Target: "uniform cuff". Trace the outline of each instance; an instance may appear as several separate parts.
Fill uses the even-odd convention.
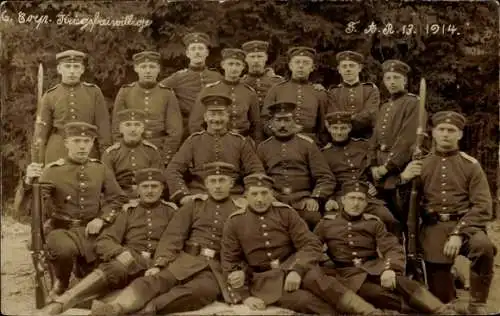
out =
[[[174,201],[175,203],[180,204],[180,202],[184,197],[189,195],[189,192],[184,190],[179,190],[175,192],[170,196],[170,200]]]
[[[113,223],[115,219],[118,214],[116,210],[112,209],[111,211],[107,212],[100,217],[106,224],[111,224]]]
[[[159,258],[155,259],[154,266],[153,264],[154,267],[163,268],[167,266],[168,262],[167,258],[163,257],[157,257]]]
[[[294,271],[298,273],[302,279],[304,275],[305,275],[308,269],[308,267],[305,267],[300,265],[296,265],[292,267],[288,272]]]

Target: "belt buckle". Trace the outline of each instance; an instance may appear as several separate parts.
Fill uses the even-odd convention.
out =
[[[212,249],[208,248],[202,248],[200,254],[206,257],[210,258],[214,258],[216,253],[216,251]]]
[[[282,189],[283,194],[287,194],[285,195],[291,194],[292,190],[290,187],[286,187]]]
[[[450,219],[450,215],[448,214],[439,214],[440,220],[443,222],[448,222]]]
[[[353,261],[354,266],[359,268],[362,264],[362,259],[358,258],[355,258],[351,261]]]
[[[383,144],[381,145],[380,146],[380,150],[383,151],[384,151],[388,148],[387,145]]]
[[[147,251],[141,251],[141,256],[146,259],[150,259],[151,257],[151,253]]]
[[[276,269],[279,268],[280,264],[280,263],[279,259],[274,259],[276,260],[271,261],[270,265],[272,269]]]

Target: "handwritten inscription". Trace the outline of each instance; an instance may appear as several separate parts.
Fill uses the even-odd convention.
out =
[[[369,23],[367,27],[361,29],[360,25],[360,21],[351,21],[346,25],[345,32],[348,34],[361,33],[368,35],[379,33],[386,36],[401,34],[405,36],[410,36],[419,34],[428,36],[433,35],[440,35],[459,36],[460,34],[457,27],[453,24],[427,24],[420,26],[413,24],[407,24],[399,26],[396,26],[389,22],[385,23],[382,25],[378,25],[374,22]]]

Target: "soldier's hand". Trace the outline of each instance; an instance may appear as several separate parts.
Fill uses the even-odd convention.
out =
[[[188,195],[184,197],[180,200],[180,204],[183,205],[193,200],[194,199],[194,195]]]
[[[371,172],[371,173],[374,180],[379,180],[381,177],[379,173],[379,167],[375,166],[370,168]]]
[[[33,179],[41,176],[43,169],[43,164],[39,163],[32,163],[28,165],[26,170],[25,183],[27,184],[31,184],[33,181]]]
[[[114,258],[126,267],[128,267],[134,260],[133,256],[132,255],[129,251],[124,251]]]
[[[240,270],[236,271],[234,271],[229,274],[228,277],[228,282],[230,286],[236,289],[237,288],[239,288],[243,286],[245,282],[245,275],[244,271]]]
[[[144,275],[147,276],[151,276],[155,275],[160,272],[161,269],[158,267],[153,267],[146,270]]]
[[[387,167],[383,165],[378,167],[378,173],[381,179],[383,177],[388,173]]]
[[[448,239],[444,246],[443,253],[447,256],[452,258],[456,257],[459,253],[460,249],[462,245],[462,237],[458,235],[453,235],[448,238]]]
[[[369,187],[368,194],[373,197],[377,195],[378,192],[376,188],[372,183],[368,182]]]
[[[422,161],[420,160],[414,160],[409,163],[401,174],[400,176],[402,181],[404,182],[408,182],[409,181],[415,177],[420,175],[422,171]]]
[[[296,290],[300,288],[301,281],[301,277],[296,271],[292,271],[290,272],[289,272],[285,280],[284,289],[289,292],[295,291]]]
[[[325,87],[322,84],[318,83],[314,83],[313,86],[314,90],[319,91],[326,91]]]
[[[250,296],[243,301],[243,304],[250,308],[252,310],[263,310],[266,308],[265,303],[262,299],[256,297]]]
[[[304,209],[307,211],[312,212],[317,212],[319,209],[319,205],[317,201],[315,199],[311,198],[306,198],[308,199],[305,199]]]
[[[396,275],[394,271],[392,270],[385,270],[382,274],[380,278],[381,280],[381,286],[388,289],[394,289],[396,286]]]
[[[327,211],[338,210],[339,208],[338,202],[332,199],[331,199],[327,201],[325,205],[325,210]]]
[[[95,235],[99,233],[104,224],[104,223],[103,219],[99,218],[95,218],[87,224],[85,231],[85,236],[88,237],[90,236],[88,235]]]

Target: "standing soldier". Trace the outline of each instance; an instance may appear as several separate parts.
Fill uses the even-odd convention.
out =
[[[177,99],[172,90],[162,84],[157,84],[157,78],[160,71],[160,53],[148,51],[144,51],[133,55],[134,69],[138,76],[138,81],[123,86],[117,94],[113,110],[113,133],[116,142],[119,136],[119,125],[118,112],[125,109],[138,109],[146,112],[145,125],[145,129],[143,134],[143,138],[153,143],[158,149],[162,155],[163,163],[166,166],[180,146],[183,128],[182,125],[182,119]]]
[[[227,127],[229,119],[228,108],[232,101],[228,96],[215,94],[202,96],[201,103],[206,108],[204,118],[207,126],[206,130],[192,134],[188,137],[174,157],[166,170],[167,183],[171,193],[170,200],[180,204],[184,204],[191,199],[194,195],[206,191],[203,182],[203,165],[207,162],[222,161],[232,164],[237,168],[239,175],[236,179],[232,194],[243,194],[242,177],[252,173],[264,173],[262,164],[256,154],[250,140],[237,133],[229,131]]]
[[[159,152],[156,146],[142,138],[144,128],[145,112],[134,109],[126,109],[117,113],[117,117],[120,123],[119,128],[122,140],[107,148],[102,157],[102,162],[108,166],[114,173],[118,183],[122,189],[129,197],[133,198],[137,196],[136,187],[136,183],[134,175],[135,171],[145,168],[163,168],[163,163]]]
[[[347,285],[360,296],[377,307],[383,309],[395,310],[404,313],[411,313],[420,312],[444,315],[457,314],[434,296],[421,284],[404,276],[405,266],[405,256],[404,249],[395,236],[387,232],[384,225],[378,217],[365,213],[367,202],[368,186],[365,182],[351,181],[343,185],[342,203],[344,207],[340,213],[325,216],[316,227],[315,232],[327,247],[327,254],[335,265],[335,269],[324,268],[325,273],[343,278],[347,281]]]
[[[277,200],[290,205],[299,212],[300,216],[306,221],[312,230],[322,216],[321,209],[327,197],[333,194],[333,189],[335,185],[335,180],[320,150],[311,138],[297,133],[298,129],[294,120],[293,113],[296,107],[294,103],[280,102],[267,107],[272,118],[270,124],[274,135],[260,144],[257,149],[257,154],[261,160],[268,175],[274,179]]]
[[[189,116],[199,93],[205,85],[221,80],[223,78],[219,72],[207,68],[205,63],[209,53],[210,39],[208,35],[204,33],[195,33],[187,33],[182,40],[186,48],[185,54],[189,60],[189,67],[178,71],[161,81],[162,84],[170,88],[174,91],[179,103],[180,111],[181,111],[184,130],[182,140],[183,142],[189,135],[188,122]]]
[[[389,100],[383,104],[378,114],[373,136],[370,141],[369,160],[372,176],[377,188],[379,198],[386,201],[389,209],[402,225],[406,225],[407,213],[405,205],[408,199],[407,188],[397,189],[396,184],[400,173],[412,158],[412,148],[415,144],[418,119],[419,97],[406,91],[407,77],[410,67],[406,64],[397,60],[388,60],[382,64],[384,75],[384,84],[391,95]]]
[[[486,304],[493,276],[494,259],[497,249],[486,234],[486,225],[492,216],[492,200],[486,176],[478,161],[472,157],[459,150],[458,142],[462,138],[465,119],[461,114],[451,111],[441,111],[432,116],[432,135],[435,145],[431,153],[422,160],[412,161],[400,175],[400,183],[406,183],[419,174],[421,181],[422,207],[421,214],[423,222],[421,230],[421,245],[426,263],[429,289],[445,303],[455,299],[456,294],[451,269],[456,255],[461,254],[471,259],[470,278],[470,293],[469,314],[487,314]]]
[[[201,99],[205,96],[211,94],[223,94],[231,98],[232,102],[229,108],[230,119],[228,125],[229,130],[251,138],[258,143],[262,137],[260,123],[260,115],[259,104],[257,94],[253,88],[247,84],[241,81],[241,74],[245,67],[245,52],[239,49],[234,49],[228,48],[222,50],[222,57],[221,66],[224,70],[224,79],[207,85],[200,93],[193,110],[189,119],[189,124],[190,134],[203,130],[203,118],[205,110],[205,106],[201,103]]]
[[[49,261],[54,266],[55,278],[51,296],[62,294],[67,289],[74,262],[81,263],[80,267],[85,267],[96,259],[94,248],[95,238],[104,226],[112,224],[120,212],[123,203],[127,201],[126,196],[120,188],[111,170],[97,159],[88,157],[97,135],[97,127],[84,122],[72,122],[64,125],[64,143],[68,151],[66,158],[62,158],[49,164],[42,170],[41,164],[33,163],[28,166],[25,181],[25,190],[29,189],[34,177],[40,176],[40,183],[44,184],[44,195],[52,208],[45,210],[44,217],[49,220],[44,226],[48,227],[46,241]],[[104,201],[100,196],[104,192]]]
[[[112,143],[108,108],[101,90],[97,85],[80,81],[85,70],[84,61],[87,54],[74,50],[69,50],[56,54],[57,66],[57,71],[61,76],[61,82],[48,90],[43,97],[37,114],[35,132],[35,146],[40,149],[40,154],[46,164],[57,160],[66,156],[66,149],[64,143],[64,133],[63,126],[68,122],[82,121],[97,126],[97,147],[92,152],[91,157],[99,157]]]
[[[230,196],[230,190],[237,172],[235,166],[221,162],[215,162],[204,165],[204,181],[209,195],[200,195],[177,211],[171,222],[161,237],[153,262],[153,267],[146,271],[145,276],[135,280],[123,291],[108,304],[95,305],[92,311],[92,316],[111,316],[127,314],[144,314],[153,315],[157,312],[162,315],[199,309],[213,302],[222,294],[228,304],[233,302],[221,274],[220,256],[221,242],[224,223],[231,214],[240,208],[240,204],[243,199],[233,200]]]
[[[351,51],[342,51],[335,56],[338,64],[337,69],[342,78],[342,82],[338,86],[333,88],[329,91],[330,101],[328,112],[347,111],[352,114],[352,136],[358,138],[370,139],[380,103],[380,94],[376,84],[369,82],[361,83],[359,75],[363,67],[364,57],[359,53]]]
[[[154,253],[161,235],[173,216],[177,207],[172,203],[163,201],[160,198],[163,191],[164,181],[162,170],[153,168],[140,169],[136,174],[138,185],[139,199],[131,201],[125,205],[113,224],[103,230],[96,241],[95,250],[101,262],[97,268],[73,287],[60,296],[52,303],[44,307],[43,311],[51,315],[58,314],[95,295],[101,295],[109,291],[125,287],[131,280],[142,275],[152,264],[151,257]]]
[[[301,132],[314,139],[317,143],[321,143],[322,137],[321,135],[324,131],[324,117],[327,106],[328,98],[325,89],[312,84],[309,80],[309,76],[314,69],[314,59],[316,52],[313,48],[305,47],[293,47],[288,52],[289,60],[289,67],[292,73],[291,80],[281,82],[270,89],[264,101],[264,105],[261,114],[266,136],[271,136],[272,132],[268,124],[271,119],[268,108],[271,104],[278,102],[289,102],[294,103],[298,106],[295,111],[295,122],[302,126]]]
[[[248,74],[243,76],[242,81],[243,82],[251,86],[257,93],[260,111],[262,109],[264,100],[270,88],[280,82],[284,81],[284,78],[278,75],[275,75],[271,68],[266,68],[266,64],[268,60],[268,55],[267,51],[269,46],[269,43],[265,41],[254,40],[252,41],[246,42],[242,45],[242,49],[246,54],[245,60],[248,66]]]

